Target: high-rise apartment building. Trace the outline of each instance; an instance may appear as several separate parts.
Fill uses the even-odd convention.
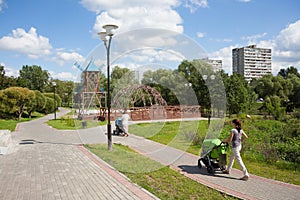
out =
[[[251,45],[244,47],[240,48],[236,48],[232,50],[232,66],[233,72],[236,72],[244,76],[249,83],[252,79],[256,79],[261,77],[266,74],[271,73],[272,73],[272,66],[271,49],[263,48],[257,48],[256,45]]]
[[[222,60],[210,59],[208,57],[206,58],[200,59],[200,61],[203,61],[211,65],[213,69],[215,72],[218,71],[222,70]]]

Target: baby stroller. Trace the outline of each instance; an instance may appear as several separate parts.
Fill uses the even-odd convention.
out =
[[[201,155],[198,161],[198,167],[201,168],[203,163],[207,169],[208,173],[213,174],[216,170],[220,170],[222,171],[226,169],[227,159],[226,152],[228,147],[228,143],[223,143],[221,140],[217,139],[205,139],[203,142]]]
[[[125,133],[123,126],[123,123],[121,117],[119,117],[115,120],[115,124],[116,130],[113,130],[113,135],[124,135]]]

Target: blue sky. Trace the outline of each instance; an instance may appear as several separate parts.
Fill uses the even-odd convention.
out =
[[[105,66],[105,48],[96,33],[102,30],[103,24],[112,23],[119,25],[113,40],[112,57],[117,59],[113,64],[134,69],[138,65],[144,67],[172,65],[175,69],[182,59],[195,59],[200,58],[200,54],[195,54],[195,51],[204,51],[208,57],[223,60],[223,69],[231,75],[231,54],[232,48],[241,47],[251,44],[255,44],[259,47],[272,49],[273,71],[275,75],[280,68],[295,66],[300,70],[300,1],[296,0],[165,0],[79,0],[24,0],[20,1],[6,0],[0,0],[0,64],[5,66],[6,74],[16,76],[23,65],[38,65],[49,71],[52,77],[64,80],[77,80],[81,71],[73,65],[76,61],[84,67],[91,57],[98,66]],[[198,48],[186,48],[178,44],[184,40],[198,45]],[[159,35],[157,29],[169,31],[169,37]],[[150,33],[133,30],[146,28]],[[170,32],[182,35],[175,39]],[[166,50],[160,51],[164,46]]]

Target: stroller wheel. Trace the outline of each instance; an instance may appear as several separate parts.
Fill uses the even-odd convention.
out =
[[[201,168],[202,168],[201,159],[198,159],[198,167]]]
[[[210,166],[208,166],[207,169],[208,173],[213,174],[214,173],[214,169]]]

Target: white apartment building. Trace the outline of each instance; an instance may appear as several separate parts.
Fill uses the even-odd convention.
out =
[[[272,66],[271,49],[263,48],[257,48],[256,45],[251,45],[244,47],[240,48],[236,48],[232,50],[232,66],[233,72],[236,72],[244,76],[249,83],[252,79],[256,79],[261,77],[266,74],[271,73],[272,73]]]
[[[214,71],[216,72],[222,70],[222,60],[210,59],[208,57],[206,58],[200,59],[200,61],[203,61],[211,65]]]

